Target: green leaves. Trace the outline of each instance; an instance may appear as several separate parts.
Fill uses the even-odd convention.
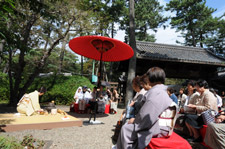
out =
[[[56,104],[68,105],[74,100],[73,97],[76,91],[79,86],[84,86],[84,85],[92,89],[94,86],[86,77],[80,76],[74,76],[76,75],[70,76],[64,76],[60,75],[54,76],[53,75],[46,77],[42,77],[36,78],[36,79],[33,84],[29,89],[29,91],[33,91],[40,87],[40,86],[44,86],[47,88],[47,92],[45,94],[41,99],[41,102],[45,102],[54,100]]]
[[[156,29],[162,25],[168,18],[164,17],[162,13],[164,11],[163,6],[161,6],[157,0],[136,0],[135,3],[135,21],[136,35],[136,39],[140,41],[149,41],[153,42],[156,40],[154,36],[155,35],[150,35],[146,32],[150,29],[156,32]],[[129,28],[128,23],[129,25],[128,12],[128,7],[126,13],[122,14],[124,15],[122,20],[120,20],[121,27],[119,28],[125,30],[126,30],[126,34],[128,34],[128,30]]]
[[[19,140],[18,142],[15,138],[9,137],[0,136],[0,148],[9,149],[21,149],[25,148],[21,145],[20,146]]]
[[[171,11],[176,13],[176,15],[172,17],[171,16],[171,21],[170,23],[172,27],[177,29],[177,31],[181,31],[182,35],[185,39],[185,44],[188,45],[194,46],[199,46],[203,47],[203,44],[208,35],[208,33],[216,29],[212,25],[213,22],[217,22],[217,19],[216,19],[212,17],[212,13],[216,11],[216,9],[210,8],[209,8],[205,5],[206,1],[204,0],[171,0],[167,5],[166,11],[167,10],[171,10]]]

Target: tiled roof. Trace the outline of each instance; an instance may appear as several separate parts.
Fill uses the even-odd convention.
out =
[[[144,59],[148,59],[164,61],[169,61],[180,62],[189,63],[208,64],[214,65],[225,66],[225,59],[217,57],[215,54],[202,48],[191,47],[174,45],[162,44],[147,42],[145,42],[137,41],[137,58]]]

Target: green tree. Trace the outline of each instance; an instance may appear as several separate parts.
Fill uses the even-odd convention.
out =
[[[164,12],[163,6],[160,6],[159,2],[156,0],[135,0],[135,31],[136,39],[140,41],[148,41],[155,42],[156,39],[155,38],[153,34],[151,35],[148,34],[147,31],[150,30],[157,32],[157,28],[163,24],[167,19],[167,18],[162,15],[163,10]],[[129,40],[128,34],[129,32],[129,18],[128,5],[126,5],[126,8],[123,13],[124,13],[124,17],[120,21],[121,26],[120,29],[125,30],[126,34],[125,38],[126,42]]]
[[[224,51],[225,47],[225,28],[224,23],[225,25],[225,20],[221,19],[225,14],[223,16],[219,17],[217,21],[215,22],[214,22],[216,27],[217,28],[213,31],[209,33],[208,34],[208,38],[204,41],[206,42],[204,42],[208,49],[212,50],[213,52],[223,54],[221,55],[225,56],[224,53],[225,55]]]
[[[108,36],[109,38],[110,30],[113,30],[114,33],[114,26],[111,26],[110,28],[110,24],[113,23],[118,22],[120,17],[122,16],[122,12],[124,8],[124,0],[80,0],[79,2],[79,6],[78,6],[80,9],[85,11],[90,10],[92,11],[91,18],[94,23],[96,27],[95,31],[94,29],[94,34],[97,35]]]
[[[91,20],[93,23],[95,27],[95,28],[91,33],[88,31],[87,30],[85,34],[92,34],[96,35],[107,36],[109,37],[111,33],[111,37],[113,38],[115,33],[116,33],[115,27],[115,23],[119,22],[120,17],[123,15],[124,6],[125,2],[124,0],[81,0],[78,7],[82,10],[87,11],[87,10],[91,10],[93,12],[89,15],[91,16]],[[111,70],[113,64],[111,64],[111,67],[106,67],[108,68],[107,70],[111,71],[112,69]],[[83,61],[81,61],[81,65],[85,67],[86,64],[82,65],[83,63]],[[84,67],[80,68],[83,70],[82,72],[86,73],[85,70],[82,69]],[[98,70],[95,71],[98,72]],[[100,63],[95,63],[98,64]]]
[[[83,11],[79,11],[76,7],[76,2],[71,0],[55,1],[35,1],[24,0],[20,1],[15,1],[15,7],[13,10],[15,13],[15,15],[7,14],[9,16],[7,20],[0,22],[0,32],[4,35],[5,39],[4,48],[5,52],[2,54],[5,54],[7,58],[9,79],[10,83],[10,103],[15,106],[19,99],[24,93],[34,80],[34,78],[45,68],[48,59],[52,52],[56,47],[62,39],[64,39],[71,29],[77,29],[76,23],[82,21],[83,17],[84,18],[88,19],[88,13]],[[29,59],[27,57],[31,51],[37,49],[41,49],[41,51],[35,54],[40,54],[40,57],[35,55],[33,65],[32,62],[33,58]],[[29,67],[30,63],[35,67]],[[3,20],[2,17],[0,19]]]
[[[46,63],[47,63],[45,67],[43,68],[42,72],[49,73],[47,72],[52,72],[59,73],[59,65],[61,65],[61,72],[79,73],[80,69],[78,57],[75,53],[71,53],[70,51],[65,50],[63,56],[63,60],[62,62],[59,60],[61,55],[60,55],[62,51],[58,47],[53,50],[51,55],[49,57]]]
[[[167,5],[166,11],[167,10],[171,10],[171,11],[176,13],[176,15],[172,17],[171,18],[171,23],[172,28],[176,28],[177,31],[181,31],[183,36],[185,40],[185,45],[193,46],[196,47],[197,45],[203,47],[204,42],[207,37],[208,32],[215,30],[215,26],[213,26],[214,22],[218,19],[212,17],[212,13],[216,11],[216,9],[210,8],[205,5],[206,1],[204,0],[171,0]]]

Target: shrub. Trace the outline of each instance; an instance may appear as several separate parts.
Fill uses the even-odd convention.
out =
[[[47,88],[47,92],[40,98],[40,102],[49,102],[53,100],[54,100],[56,104],[68,105],[74,100],[73,97],[76,91],[79,86],[84,86],[84,85],[90,88],[93,88],[94,86],[86,77],[80,76],[72,76],[52,75],[54,76],[45,77],[41,77],[37,78],[29,89],[30,93],[31,92],[38,89],[39,87],[44,86]]]
[[[34,139],[32,135],[28,135],[24,136],[22,141],[21,144],[23,146],[28,148],[29,149],[34,149],[43,148],[45,144],[46,143],[42,140]]]
[[[3,149],[23,149],[24,147],[14,138],[8,137],[0,136],[0,148]]]
[[[72,76],[54,75],[50,75],[52,76],[44,77],[40,77],[36,78],[32,84],[26,92],[27,93],[34,92],[32,91],[36,90],[42,86],[45,86],[47,89],[46,95],[45,93],[43,97],[40,97],[40,102],[49,102],[53,100],[54,100],[56,104],[59,104],[68,105],[73,101],[73,97],[76,91],[79,86],[84,86],[84,85],[90,88],[93,88],[94,86],[88,79],[88,78],[81,76]],[[0,103],[7,103],[9,100],[10,96],[9,83],[7,74],[1,73],[0,74]]]
[[[3,101],[8,101],[9,99],[10,94],[8,76],[7,74],[3,73],[0,72],[0,100]]]
[[[8,137],[0,136],[0,148],[3,149],[22,149],[26,148],[31,149],[43,148],[45,144],[46,143],[42,140],[34,139],[32,135],[27,135],[25,136],[24,136],[22,141],[21,142],[16,139],[12,137]]]

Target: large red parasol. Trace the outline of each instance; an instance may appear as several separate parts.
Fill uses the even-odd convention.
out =
[[[133,56],[134,53],[131,47],[125,43],[122,42],[118,40],[112,38],[101,36],[82,36],[73,39],[69,41],[69,46],[74,52],[78,54],[95,60],[104,61],[121,61],[129,59]]]
[[[96,60],[99,60],[100,62],[100,75],[98,81],[98,87],[100,87],[100,82],[102,75],[101,69],[102,67],[102,61],[121,61],[129,59],[134,55],[134,53],[131,47],[125,43],[122,42],[118,40],[111,38],[108,37],[91,35],[92,36],[83,36],[72,39],[69,43],[69,47],[76,53],[83,56]]]
[[[122,42],[118,40],[106,37],[100,36],[83,36],[72,39],[69,43],[69,46],[74,52],[78,54],[95,60],[99,60],[100,62],[100,75],[98,81],[98,87],[100,87],[101,78],[102,74],[101,69],[102,65],[102,61],[108,61],[106,62],[115,61],[121,61],[129,59],[134,55],[134,53],[131,47],[125,43]],[[94,121],[95,123],[96,115],[96,104],[95,106],[94,113],[92,113],[89,119],[89,124],[91,121],[92,115],[94,115]]]

